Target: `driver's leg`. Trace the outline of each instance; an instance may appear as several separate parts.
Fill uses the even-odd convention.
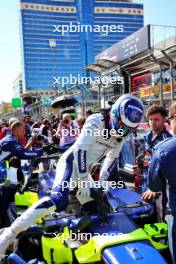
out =
[[[35,224],[37,220],[38,219],[52,212],[56,209],[56,207],[53,201],[48,197],[44,197],[28,209],[19,217],[13,222],[11,226],[3,230],[5,231],[0,235],[0,259],[2,259],[3,258],[6,251],[6,250],[9,246],[15,239],[18,234],[27,229],[33,224]]]
[[[14,240],[19,233],[28,229],[31,225],[36,223],[37,219],[43,217],[57,209],[60,210],[64,209],[67,204],[68,200],[68,196],[69,190],[68,185],[63,188],[62,181],[69,181],[72,175],[73,161],[73,155],[69,151],[67,155],[60,159],[57,168],[57,173],[56,178],[52,192],[50,197],[44,197],[34,204],[19,217],[15,220],[11,226],[4,231],[0,237],[0,259],[3,257],[5,252],[8,247]],[[59,164],[62,164],[62,169],[60,167]]]
[[[74,172],[73,159],[74,161],[73,153],[69,151],[66,152],[66,153],[62,155],[62,159],[60,159],[57,165],[56,171],[56,175],[52,189],[50,197],[54,202],[57,208],[57,210],[62,210],[67,206],[68,202],[69,188],[69,184],[71,177],[74,178]]]

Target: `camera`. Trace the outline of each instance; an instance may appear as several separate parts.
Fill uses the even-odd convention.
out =
[[[63,120],[63,124],[69,124],[70,121],[66,119],[67,120]]]
[[[40,134],[36,136],[36,140],[39,141],[44,140],[44,139],[43,135],[40,135]]]

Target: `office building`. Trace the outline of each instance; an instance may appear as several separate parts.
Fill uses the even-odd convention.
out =
[[[143,26],[143,5],[135,3],[131,1],[98,0],[21,0],[20,13],[21,37],[22,60],[23,78],[24,93],[32,94],[35,96],[47,96],[55,95],[58,90],[71,85],[70,76],[86,76],[85,67],[93,62],[96,55],[137,30]],[[110,31],[110,26],[113,26],[113,30]]]

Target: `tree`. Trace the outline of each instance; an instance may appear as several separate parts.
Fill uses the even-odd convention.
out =
[[[0,113],[2,114],[6,114],[14,111],[13,110],[11,103],[7,102],[2,102],[0,106]]]

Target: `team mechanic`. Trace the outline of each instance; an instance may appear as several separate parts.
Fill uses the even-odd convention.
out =
[[[149,190],[144,193],[143,196],[144,200],[149,201],[147,200],[156,199],[157,193],[161,191],[165,196],[166,193],[168,200],[168,207],[165,213],[165,219],[168,224],[168,241],[173,263],[176,263],[176,177],[175,173],[176,169],[176,164],[175,160],[176,154],[176,101],[170,107],[169,112],[170,126],[173,132],[173,137],[166,140],[156,146],[154,151],[149,169],[148,180],[148,184]]]
[[[10,157],[15,156],[16,156],[21,159],[31,159],[42,155],[43,154],[43,150],[42,148],[35,150],[28,150],[25,148],[20,144],[20,140],[24,137],[25,133],[25,127],[23,123],[17,120],[18,121],[13,122],[10,128],[11,129],[11,133],[5,137],[0,141],[0,162],[4,160],[9,160]]]
[[[16,156],[20,159],[32,159],[39,156],[43,155],[43,149],[41,148],[34,151],[28,150],[23,147],[20,143],[20,140],[24,137],[25,131],[25,127],[23,123],[17,120],[13,120],[12,124],[10,125],[10,129],[8,135],[3,138],[0,142],[0,205],[0,226],[8,226],[7,217],[7,210],[10,202],[14,201],[14,195],[16,191],[16,185],[20,182],[24,180],[23,173],[17,172],[17,168],[10,167],[9,169],[9,163],[12,165],[12,160],[10,160],[12,157]],[[18,162],[16,163],[15,160],[13,158],[13,166],[15,161],[16,167]]]
[[[50,197],[45,197],[41,199],[24,213],[9,227],[4,230],[0,237],[0,259],[4,256],[5,251],[19,233],[27,229],[31,225],[35,223],[38,218],[43,217],[56,209],[61,210],[66,207],[68,200],[69,188],[63,188],[62,183],[65,181],[70,181],[71,179],[77,182],[86,182],[93,181],[89,173],[92,165],[104,156],[106,156],[105,160],[100,173],[100,182],[107,180],[111,169],[119,153],[124,140],[131,130],[136,128],[139,124],[143,116],[143,106],[141,101],[136,97],[129,95],[123,95],[116,101],[108,115],[100,113],[91,115],[87,120],[77,140],[71,148],[64,153],[57,164],[56,177]],[[77,197],[82,197],[81,202],[82,203],[89,201],[90,197],[90,186],[78,185]],[[107,139],[104,139],[103,132],[105,129],[116,132],[109,135]]]

